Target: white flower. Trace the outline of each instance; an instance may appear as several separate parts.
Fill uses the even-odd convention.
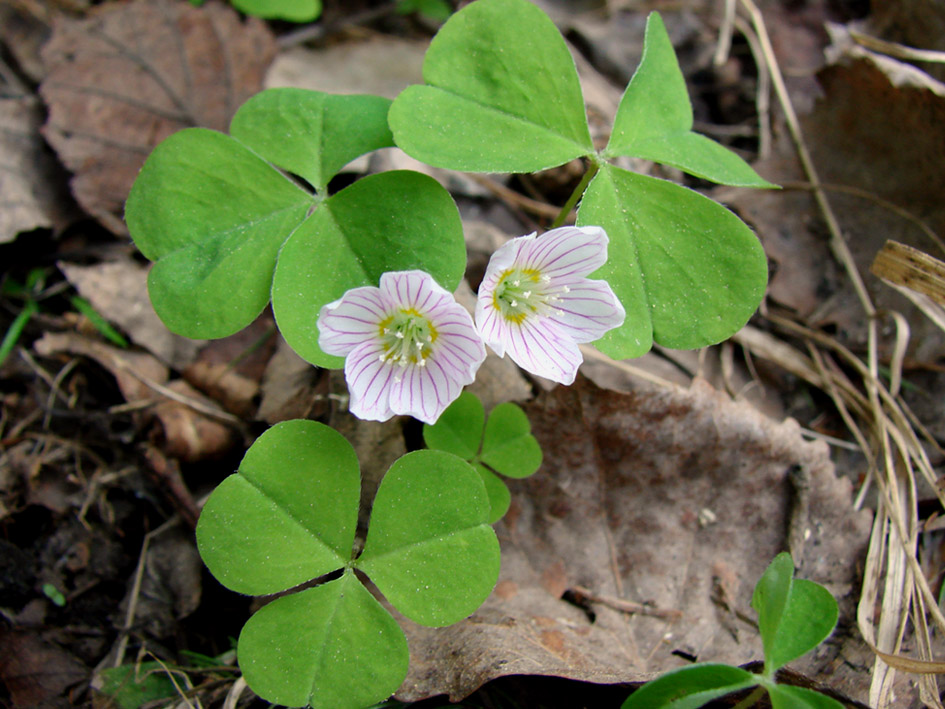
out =
[[[427,273],[415,270],[383,273],[378,287],[361,287],[350,290],[340,299],[322,307],[318,318],[319,345],[325,353],[345,357],[345,376],[350,392],[350,412],[363,419],[385,421],[397,414],[407,414],[427,423],[434,423],[445,408],[457,398],[465,385],[471,383],[487,353],[467,311]]]
[[[585,277],[606,262],[608,237],[601,227],[560,227],[537,237],[535,233],[513,239],[502,246],[492,256],[479,289],[475,317],[476,327],[488,345],[501,357],[507,352],[513,361],[529,372],[565,384],[572,384],[583,358],[577,344],[593,342],[624,322],[625,310],[607,283],[600,280],[591,280]]]

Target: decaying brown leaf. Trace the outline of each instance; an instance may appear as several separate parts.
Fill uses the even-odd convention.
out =
[[[941,258],[945,244],[935,235],[945,233],[945,174],[940,167],[945,163],[945,86],[909,64],[875,54],[855,45],[843,26],[829,25],[833,44],[828,50],[828,64],[817,75],[823,94],[809,114],[801,117],[804,138],[858,268],[878,310],[900,310],[908,319],[912,336],[911,358],[931,363],[945,353],[945,338],[918,310],[876,278],[868,276],[869,264],[887,239],[894,239]],[[763,176],[790,189],[782,193],[741,190],[730,201],[757,230],[774,267],[768,295],[813,323],[834,326],[838,340],[857,349],[865,345],[867,324],[860,302],[830,252],[825,228],[798,166],[793,145],[786,138],[777,143],[772,157],[755,165]]]
[[[170,0],[143,0],[135,3],[101,5],[85,19],[59,18],[54,24],[54,34],[42,53],[49,72],[39,89],[50,110],[44,133],[67,167],[75,173],[71,186],[78,203],[115,233],[124,233],[122,218],[124,201],[142,163],[156,144],[173,132],[189,126],[203,126],[224,131],[238,106],[261,88],[263,74],[276,50],[270,31],[256,18],[241,22],[235,10],[214,2],[200,8]]]
[[[55,161],[40,137],[41,114],[38,103],[32,96],[0,99],[0,173],[0,243],[11,241],[18,233],[44,227],[62,227],[71,201],[63,191],[56,188],[58,184]]]
[[[45,640],[36,633],[3,628],[0,632],[0,678],[9,693],[11,704],[21,707],[67,706],[66,692],[71,687],[88,679],[89,671],[80,661],[59,646]]]
[[[836,477],[825,444],[804,442],[796,422],[777,423],[697,380],[690,390],[641,384],[630,394],[607,392],[580,378],[574,387],[553,389],[526,407],[544,453],[544,465],[534,477],[511,483],[513,505],[497,528],[504,556],[497,590],[477,613],[457,626],[430,630],[405,622],[412,653],[411,671],[398,696],[410,700],[445,692],[458,699],[491,678],[512,674],[544,674],[602,682],[641,681],[685,663],[675,652],[701,660],[739,664],[762,658],[761,646],[749,604],[753,585],[775,554],[792,545],[800,576],[825,584],[841,603],[847,621],[855,597],[856,567],[869,537],[870,513],[852,511],[850,482]],[[824,655],[799,661],[794,666],[814,676],[830,664],[830,649]],[[580,607],[563,599],[562,588],[584,597]],[[798,495],[798,470],[806,488]]]

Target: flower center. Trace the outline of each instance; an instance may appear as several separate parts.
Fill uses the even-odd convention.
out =
[[[532,315],[545,316],[562,313],[554,304],[561,300],[559,293],[568,293],[568,286],[553,287],[549,276],[535,269],[511,268],[502,273],[493,292],[493,305],[506,320],[519,324]]]
[[[432,353],[432,345],[439,336],[430,320],[413,308],[400,308],[379,323],[379,333],[384,351],[379,357],[381,361],[405,367],[410,363],[421,367],[425,366],[427,357]]]

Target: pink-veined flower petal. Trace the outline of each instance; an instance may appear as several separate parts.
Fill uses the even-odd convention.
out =
[[[361,287],[350,290],[340,299],[326,305],[321,308],[317,324],[319,331],[319,346],[328,355],[345,356],[366,339],[375,334],[380,321],[384,319],[394,304],[376,287]]]
[[[519,257],[519,261],[523,267],[538,270],[553,280],[566,284],[578,282],[605,263],[607,259],[607,247],[609,240],[604,229],[596,227],[563,227],[549,231],[541,237],[523,245]]]
[[[558,331],[553,322],[547,319],[537,320],[516,324],[511,324],[507,332],[507,338],[505,342],[509,356],[524,369],[545,378],[567,385],[573,383],[578,369],[583,360],[583,356],[575,342]]]
[[[599,339],[608,331],[621,325],[625,319],[625,310],[606,281],[585,279],[580,283],[570,286],[569,291],[558,304],[558,313],[551,316],[559,332],[578,343],[588,343]]]
[[[350,397],[349,408],[350,412],[360,418],[367,420],[385,421],[391,418],[395,413],[391,407],[389,393],[395,374],[392,367],[379,359],[384,350],[379,341],[367,340],[350,352],[345,361],[345,378],[348,385]]]

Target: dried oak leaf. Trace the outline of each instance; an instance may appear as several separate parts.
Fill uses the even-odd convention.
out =
[[[844,621],[850,618],[857,563],[868,540],[871,513],[852,510],[850,482],[836,477],[825,444],[805,442],[792,419],[779,424],[697,380],[689,390],[640,383],[630,394],[603,391],[580,376],[576,385],[543,394],[525,408],[545,455],[541,470],[529,479],[511,481],[512,505],[497,528],[504,556],[497,590],[472,617],[450,628],[428,629],[403,620],[413,657],[409,674],[397,697],[410,700],[445,693],[458,700],[492,678],[513,674],[552,675],[597,682],[638,682],[685,663],[674,651],[706,661],[742,664],[763,657],[749,602],[753,586],[772,558],[791,544],[801,576],[825,584],[841,602]],[[831,671],[836,646],[828,646],[825,653],[800,660],[792,666],[816,677]],[[641,612],[631,614],[617,609],[628,604]],[[561,599],[584,596],[580,605]],[[804,486],[791,485],[801,471]]]
[[[153,147],[170,134],[188,126],[202,126],[224,131],[238,106],[261,88],[263,74],[276,51],[273,36],[262,22],[252,18],[242,23],[234,10],[212,2],[200,8],[169,0],[146,0],[127,4],[111,3],[99,7],[84,19],[59,18],[55,23],[52,37],[42,52],[49,73],[39,89],[50,110],[44,134],[67,167],[75,173],[71,186],[78,203],[115,233],[124,233],[123,204],[138,171]]]

